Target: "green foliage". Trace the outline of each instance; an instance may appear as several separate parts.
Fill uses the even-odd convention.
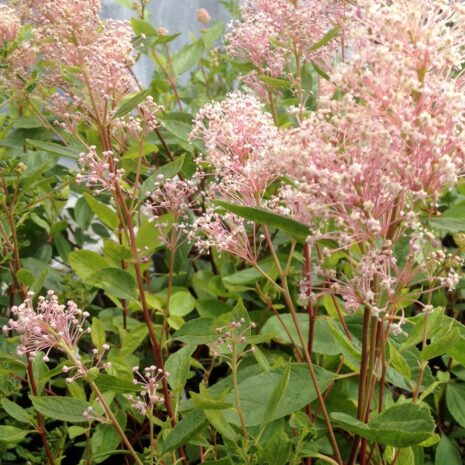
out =
[[[51,463],[49,453],[56,465],[71,460],[80,464],[123,463],[123,454],[136,464],[299,465],[311,457],[312,464],[459,465],[464,454],[465,408],[465,287],[462,279],[451,293],[435,285],[451,268],[460,273],[465,251],[465,184],[415,206],[423,227],[430,229],[448,256],[442,269],[415,270],[416,263],[432,256],[433,248],[426,240],[412,253],[415,232],[408,227],[394,245],[388,275],[411,259],[411,276],[395,281],[395,296],[388,294],[386,282],[376,281],[356,297],[342,293],[340,286],[366,278],[357,274],[367,249],[384,250],[388,240],[355,241],[346,247],[331,238],[342,231],[337,219],[320,218],[311,228],[289,209],[289,216],[272,211],[275,194],[295,180],[277,176],[257,198],[242,198],[242,192],[225,193],[222,172],[213,177],[204,142],[191,137],[197,111],[208,102],[223,100],[229,91],[246,86],[241,74],[251,72],[264,97],[264,109],[283,133],[298,126],[297,116],[304,119],[319,107],[318,96],[329,89],[330,69],[320,60],[311,61],[290,49],[285,74],[275,75],[253,63],[239,62],[224,53],[225,24],[212,20],[180,48],[175,34],[156,27],[148,15],[147,2],[118,1],[133,10],[134,56],[151,60],[155,68],[149,86],[96,101],[99,89],[89,90],[85,70],[59,62],[60,77],[55,86],[50,78],[54,64],[38,60],[23,80],[16,69],[15,87],[0,89],[0,246],[1,324],[9,325],[13,306],[21,304],[31,290],[35,309],[40,295],[53,288],[61,305],[72,299],[87,315],[77,314],[85,323],[68,334],[51,325],[48,330],[61,343],[38,353],[31,363],[19,348],[22,337],[7,328],[0,338],[0,463]],[[208,253],[191,245],[199,217],[212,208],[224,220],[230,213],[244,228],[242,237],[254,253],[245,260],[210,246]],[[118,178],[118,186],[76,183],[76,163],[94,145],[101,162],[104,150],[114,154],[102,171]],[[53,94],[66,95],[67,85],[73,91],[80,118],[67,126],[51,104]],[[199,183],[193,195],[175,192],[174,200],[189,205],[183,213],[163,203],[162,186],[166,181]],[[27,25],[14,43],[0,44],[0,87],[13,51],[33,34],[32,25]],[[345,39],[343,24],[328,28],[308,49],[314,54]],[[149,128],[139,117],[148,96],[160,105]],[[380,317],[367,301],[354,310],[348,303],[372,292],[380,305]],[[214,182],[221,195],[218,201],[203,195]],[[236,1],[222,1],[232,15],[239,15]],[[80,340],[71,350],[63,341],[63,334]],[[272,40],[271,52],[290,45]],[[339,88],[331,97],[334,102],[344,98]],[[233,228],[224,221],[225,242]],[[362,453],[370,454],[371,462],[362,461]],[[148,193],[161,194],[158,204]],[[303,293],[305,279],[312,292]],[[241,164],[251,154],[240,154]],[[152,368],[156,381],[147,379]],[[346,215],[356,215],[358,205]]]

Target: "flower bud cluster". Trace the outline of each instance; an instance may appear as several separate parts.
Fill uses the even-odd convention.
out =
[[[250,330],[256,328],[256,324],[252,322],[247,326],[245,326],[245,318],[241,318],[237,321],[232,321],[225,326],[216,328],[218,335],[217,339],[211,346],[212,349],[215,356],[224,355],[225,352],[231,354],[236,351],[239,344],[247,344],[247,338],[246,334],[250,333]],[[252,346],[250,349],[241,351],[241,355],[254,350]]]
[[[170,375],[169,373],[153,365],[145,368],[141,374],[139,367],[134,367],[133,372],[135,376],[132,383],[142,387],[140,394],[135,396],[131,395],[127,397],[131,402],[132,407],[142,415],[146,415],[148,411],[150,414],[156,405],[160,405],[164,404],[164,397],[159,392],[162,380]]]
[[[17,349],[18,355],[27,355],[32,358],[39,352],[45,352],[44,360],[47,361],[50,350],[57,349],[66,353],[76,353],[78,343],[83,335],[90,332],[90,328],[85,325],[86,321],[89,316],[88,312],[80,310],[73,301],[68,301],[66,306],[60,304],[54,291],[50,290],[46,297],[39,297],[36,310],[33,305],[33,292],[28,293],[28,297],[21,305],[12,307],[11,312],[17,319],[10,319],[9,323],[2,328],[5,333],[12,331],[19,333],[21,338],[21,344]]]

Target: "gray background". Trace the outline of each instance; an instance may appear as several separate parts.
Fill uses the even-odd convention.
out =
[[[175,50],[185,44],[190,42],[190,34],[198,35],[199,31],[205,26],[197,21],[196,16],[196,12],[198,8],[206,8],[214,21],[219,19],[228,22],[228,13],[223,7],[218,0],[151,0],[148,7],[150,13],[149,22],[155,27],[165,27],[171,33],[176,33],[180,32],[181,34],[171,45]],[[134,14],[131,10],[121,5],[115,0],[102,0],[102,17],[118,19],[129,19]],[[143,56],[141,60],[136,67],[136,74],[143,85],[148,85],[153,69],[151,62]]]

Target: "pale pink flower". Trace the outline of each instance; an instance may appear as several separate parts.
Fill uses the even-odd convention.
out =
[[[180,246],[186,239],[188,235],[187,231],[190,228],[188,215],[189,211],[195,204],[194,197],[198,190],[198,186],[196,180],[185,180],[181,179],[177,176],[171,179],[164,179],[163,175],[160,175],[154,184],[154,188],[151,192],[147,192],[147,200],[143,206],[143,211],[158,230],[158,234],[163,243],[168,249],[173,250]],[[167,213],[172,213],[175,219],[171,225],[161,221],[161,216]]]
[[[199,251],[206,253],[210,253],[210,248],[216,248],[220,253],[225,252],[232,254],[251,264],[255,264],[259,253],[260,243],[256,235],[256,226],[250,223],[250,231],[247,230],[245,221],[236,215],[230,213],[226,213],[221,215],[212,209],[208,209],[204,214],[196,218],[191,226],[188,234],[189,240],[195,244]]]
[[[21,27],[20,19],[17,14],[15,10],[6,5],[0,5],[0,46],[3,46],[6,42],[10,42],[14,41]]]
[[[284,0],[248,0],[241,7],[241,21],[232,21],[231,32],[225,37],[228,43],[227,50],[230,55],[253,64],[258,71],[250,73],[246,76],[247,85],[256,90],[260,89],[259,94],[266,99],[266,87],[260,79],[259,74],[263,74],[274,78],[285,77],[289,74],[292,62],[297,55],[303,62],[318,61],[321,65],[334,55],[335,45],[334,40],[325,47],[316,48],[315,45],[333,28],[340,23],[344,7],[343,2],[328,0],[302,0],[298,1]]]
[[[256,328],[256,324],[252,322],[246,326],[246,322],[244,318],[240,318],[239,320],[231,322],[224,326],[216,328],[218,336],[215,342],[209,345],[215,356],[221,355],[229,359],[231,354],[239,344],[240,351],[240,355],[245,355],[246,353],[254,351],[254,346],[247,350],[244,350],[245,347],[241,348],[240,345],[245,344],[247,345],[247,339],[250,335],[252,329]]]
[[[44,351],[45,355],[44,360],[47,361],[50,350],[57,349],[68,354],[76,354],[77,345],[82,336],[91,330],[84,325],[89,316],[89,312],[81,311],[73,301],[68,301],[66,305],[61,305],[53,291],[48,291],[47,297],[39,297],[37,307],[33,307],[32,298],[33,293],[29,293],[28,298],[20,305],[11,309],[12,313],[16,318],[9,321],[8,325],[3,327],[4,332],[14,331],[20,334],[21,344],[17,349],[18,354],[33,357],[39,352]]]
[[[104,151],[100,156],[95,146],[90,146],[88,153],[81,153],[79,157],[79,163],[81,170],[76,177],[77,183],[84,183],[90,187],[100,187],[95,193],[100,193],[107,190],[114,191],[116,186],[124,175],[124,169],[118,169],[116,166],[118,159],[114,155],[112,151]]]
[[[46,70],[46,80],[51,85],[60,86],[62,95],[70,99],[69,113],[77,109],[86,118],[102,123],[110,117],[110,112],[127,94],[136,90],[135,81],[128,68],[133,64],[132,29],[128,22],[112,20],[101,20],[98,15],[101,3],[97,0],[22,0],[23,10],[27,12],[26,20],[34,26],[34,43],[38,48],[43,66]],[[74,79],[64,78],[63,69],[72,74]]]
[[[258,198],[262,196],[267,187],[276,177],[273,160],[275,153],[279,148],[280,134],[273,122],[271,115],[263,111],[261,103],[253,96],[237,92],[229,94],[224,101],[207,104],[199,111],[195,119],[195,125],[191,137],[200,138],[204,141],[206,148],[206,153],[199,161],[205,160],[209,163],[214,175],[218,176],[217,182],[211,188],[215,195],[237,200],[246,204],[256,204]]]
[[[192,180],[184,180],[177,177],[166,180],[161,174],[155,182],[153,191],[147,193],[147,201],[145,204],[145,211],[152,220],[157,220],[163,214],[167,212],[173,212],[176,218],[184,218],[189,210],[193,205],[192,197],[197,191],[198,187],[196,182]]]
[[[133,372],[135,376],[133,380],[134,384],[143,387],[139,395],[135,396],[130,395],[128,398],[131,402],[132,407],[142,415],[146,415],[147,412],[152,413],[153,409],[156,405],[160,405],[164,404],[164,396],[159,392],[162,380],[170,375],[169,373],[153,365],[144,369],[143,373],[139,372],[139,367],[134,367]]]

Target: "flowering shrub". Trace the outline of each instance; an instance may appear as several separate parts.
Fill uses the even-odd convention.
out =
[[[465,342],[463,280],[465,241],[464,173],[465,79],[465,8],[459,0],[247,0],[239,5],[222,1],[234,18],[226,28],[204,8],[191,12],[203,29],[179,50],[172,43],[178,35],[152,24],[144,0],[134,3],[132,21],[102,20],[99,0],[13,0],[0,7],[0,215],[2,334],[0,338],[0,463],[96,464],[100,463],[258,465],[386,465],[461,464],[465,448]],[[156,68],[149,88],[142,89],[133,67],[143,54]]]

